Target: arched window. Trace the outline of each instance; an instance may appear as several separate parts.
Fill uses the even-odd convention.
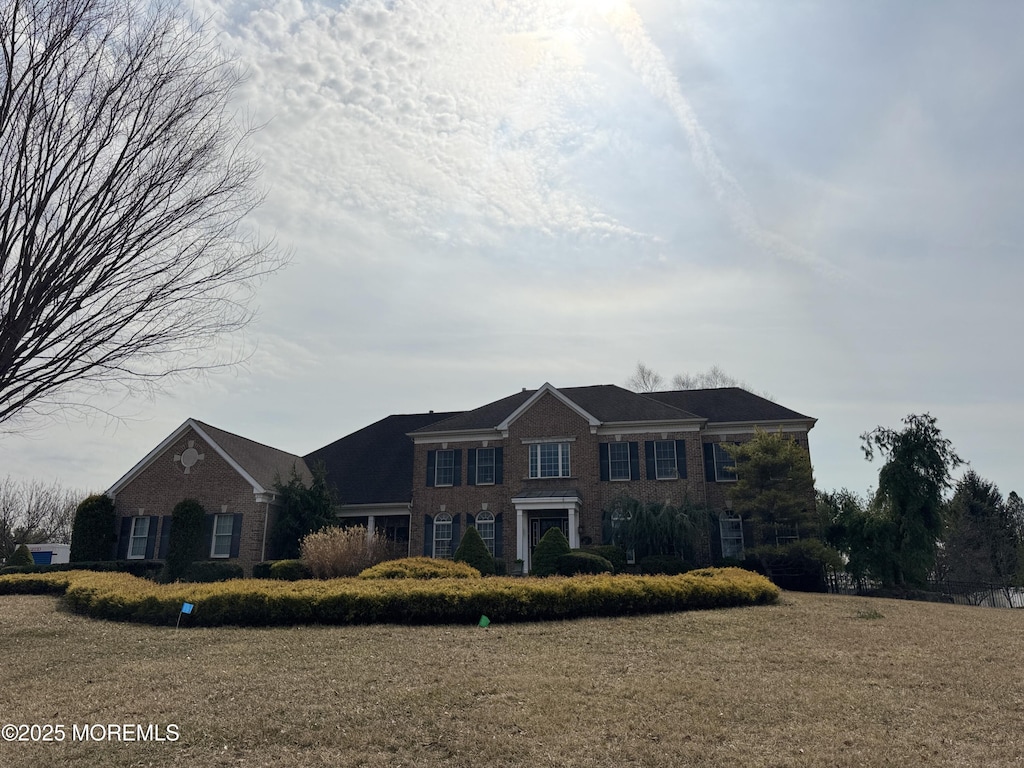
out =
[[[453,553],[452,550],[452,516],[447,513],[440,513],[434,517],[433,528],[434,539],[433,546],[433,557],[438,558],[451,558]]]
[[[494,557],[495,549],[495,518],[492,512],[486,511],[480,511],[476,518],[476,527],[490,554]]]

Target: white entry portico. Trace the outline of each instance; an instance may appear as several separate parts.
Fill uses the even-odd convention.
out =
[[[580,547],[579,535],[581,499],[577,490],[573,489],[523,490],[511,500],[516,512],[516,558],[523,561],[523,573],[529,573],[532,553],[537,538],[552,524],[560,521],[564,526],[563,530],[571,548],[575,549]]]

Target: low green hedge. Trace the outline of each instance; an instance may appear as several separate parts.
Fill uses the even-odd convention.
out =
[[[410,557],[383,562],[366,569],[359,574],[360,579],[428,579],[451,578],[481,578],[481,571],[464,562],[424,557]]]
[[[614,573],[615,569],[612,563],[607,559],[595,553],[576,550],[558,557],[556,561],[556,573],[565,576],[572,576],[580,574],[587,574]]]
[[[100,572],[114,572],[129,573],[141,578],[156,579],[163,567],[161,563],[150,560],[107,560],[103,561],[85,561],[81,562],[43,565],[9,566],[0,569],[0,576],[14,573],[31,574],[85,570]]]
[[[613,616],[774,603],[780,594],[778,588],[762,576],[740,569],[704,569],[677,576],[581,576],[577,577],[458,579],[342,579],[287,582],[270,580],[238,580],[209,584],[158,584],[125,574],[75,571],[59,573],[0,576],[0,594],[35,593],[63,594],[67,607],[92,618],[174,625],[184,601],[196,606],[186,623],[191,626],[397,623],[402,624],[473,623],[485,614],[494,622],[554,620],[593,616]]]

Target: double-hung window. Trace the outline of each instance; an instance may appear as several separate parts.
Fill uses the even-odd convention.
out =
[[[215,558],[227,558],[231,556],[233,530],[235,519],[234,514],[217,514],[214,517],[210,557]]]
[[[744,547],[742,520],[737,514],[729,512],[722,512],[719,517],[722,558],[740,559],[743,555]]]
[[[492,512],[486,511],[481,511],[476,517],[476,528],[489,553],[494,557],[495,547],[495,518]]]
[[[529,445],[529,478],[570,478],[570,442],[552,442],[550,443],[537,443]]]
[[[452,558],[452,551],[453,519],[449,513],[440,513],[434,517],[433,524],[433,557],[438,558]]]
[[[481,448],[476,450],[476,470],[475,485],[489,485],[495,483],[495,448]]]
[[[654,445],[656,473],[656,479],[676,479],[679,475],[677,466],[676,441],[656,441]]]
[[[721,444],[713,444],[715,482],[731,482],[737,480],[737,475],[735,470],[736,462]]]
[[[627,442],[614,442],[608,444],[609,474],[609,479],[613,481],[627,481],[631,479],[630,466],[630,444]]]
[[[129,546],[127,555],[128,559],[145,559],[147,550],[147,544],[151,519],[147,516],[137,516],[132,519]]]
[[[454,483],[454,464],[455,450],[436,450],[434,486],[452,486]]]

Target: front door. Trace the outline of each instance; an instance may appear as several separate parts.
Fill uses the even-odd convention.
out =
[[[531,515],[530,522],[530,553],[532,554],[540,539],[550,528],[559,527],[564,535],[568,538],[568,513],[560,510],[542,511]]]

